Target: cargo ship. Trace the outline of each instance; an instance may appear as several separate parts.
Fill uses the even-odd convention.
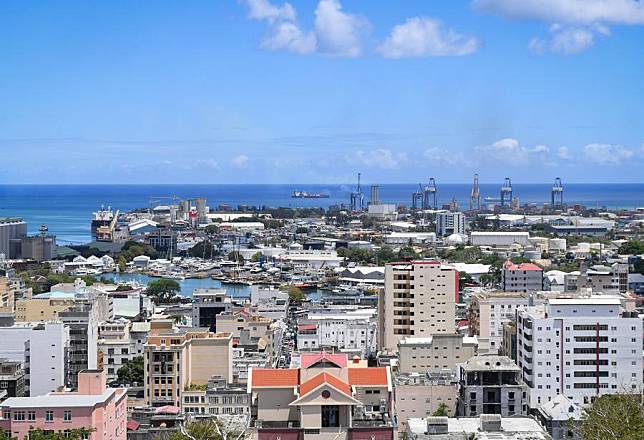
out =
[[[330,196],[329,194],[325,193],[321,193],[302,191],[293,191],[291,197],[294,198],[316,199],[321,198],[329,198]]]
[[[114,212],[109,205],[106,210],[102,205],[99,211],[93,213],[93,218],[91,224],[91,232],[92,236],[97,236],[97,230],[101,227],[109,227],[111,224],[114,217]]]

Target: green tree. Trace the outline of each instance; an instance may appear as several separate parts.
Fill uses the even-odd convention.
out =
[[[124,273],[126,270],[126,266],[127,262],[126,258],[122,255],[119,255],[118,260],[118,266],[119,272]]]
[[[144,358],[141,356],[137,356],[124,364],[117,370],[117,374],[118,378],[121,383],[130,384],[135,382],[139,384],[143,384],[144,380]]]
[[[437,417],[445,417],[449,416],[449,409],[448,405],[444,402],[441,402],[438,407],[437,410],[432,413],[432,416]]]
[[[147,286],[146,292],[153,300],[156,304],[172,303],[177,301],[177,295],[181,289],[179,283],[174,280],[163,278],[150,282]]]
[[[644,254],[644,241],[633,239],[635,240],[630,240],[622,244],[618,249],[618,253],[622,255],[637,255]]]
[[[305,295],[303,291],[299,288],[295,286],[288,286],[287,291],[290,299],[295,302],[301,302],[304,298],[305,300]]]
[[[461,271],[459,273],[459,284],[462,286],[473,283],[473,279],[470,274],[467,273],[467,272]]]
[[[211,225],[206,226],[205,231],[207,234],[214,235],[219,233],[219,225],[213,224],[209,224]]]
[[[596,399],[591,407],[587,409],[582,417],[581,432],[583,440],[640,440],[644,431],[644,406],[641,402],[639,394],[617,394],[615,395],[603,395]]]
[[[256,252],[256,253],[252,255],[251,260],[253,262],[258,262],[262,259],[263,255],[262,252]]]
[[[45,431],[40,428],[36,429],[30,428],[28,435],[29,440],[81,440],[89,438],[92,432],[96,430],[95,428],[86,427],[82,428],[71,429],[68,434],[63,431]]]
[[[634,273],[638,273],[644,275],[644,259],[639,259],[635,261],[634,266]]]
[[[242,256],[240,252],[236,251],[230,251],[228,255],[228,260],[233,261],[243,265],[245,261],[243,256]]]
[[[185,433],[180,431],[174,431],[170,436],[170,440],[224,440],[218,428],[216,419],[210,419],[206,420],[199,420],[190,422],[185,425]]]
[[[188,254],[193,257],[205,258],[209,259],[211,256],[215,256],[219,255],[219,250],[211,242],[207,241],[201,241],[194,246],[188,250]]]

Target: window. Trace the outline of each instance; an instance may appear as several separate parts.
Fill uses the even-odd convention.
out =
[[[68,410],[65,410],[64,412],[64,416],[63,420],[66,422],[71,422],[72,420],[72,412]]]
[[[339,427],[340,422],[339,421],[339,406],[335,405],[323,405],[322,408],[322,427]]]
[[[24,421],[25,419],[25,412],[23,411],[17,411],[13,413],[13,420],[16,421]]]
[[[54,412],[51,410],[47,410],[45,414],[45,422],[53,422],[54,420]]]
[[[32,410],[31,410],[27,412],[27,420],[30,421],[35,421],[36,419],[36,412]]]

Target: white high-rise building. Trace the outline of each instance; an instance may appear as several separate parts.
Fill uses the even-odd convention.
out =
[[[522,368],[524,381],[530,386],[530,405],[533,409],[559,395],[563,394],[572,401],[589,404],[598,394],[640,392],[643,380],[642,365],[642,320],[634,313],[622,310],[620,297],[604,295],[569,299],[549,299],[542,305],[520,308],[517,314],[517,363]]]
[[[387,264],[385,270],[385,291],[379,298],[379,348],[393,352],[397,350],[399,340],[407,336],[426,337],[435,334],[455,334],[455,305],[458,294],[458,272],[451,266],[429,261],[408,262]]]
[[[448,236],[452,234],[459,234],[464,235],[466,231],[465,215],[460,212],[441,212],[436,214],[436,233],[440,236]]]

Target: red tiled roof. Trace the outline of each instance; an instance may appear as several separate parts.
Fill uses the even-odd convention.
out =
[[[324,372],[319,374],[305,382],[300,385],[300,397],[307,394],[321,385],[325,383],[331,386],[341,392],[350,396],[352,395],[351,389],[350,385],[331,374]]]
[[[351,385],[368,386],[387,386],[388,382],[387,371],[386,367],[370,367],[366,368],[349,368],[348,373],[349,382]]]
[[[515,271],[542,271],[543,269],[535,264],[529,263],[524,263],[516,264],[509,260],[504,263],[504,269]]]
[[[327,361],[335,364],[339,367],[346,367],[348,362],[347,361],[347,354],[315,353],[305,353],[301,355],[301,368],[308,368],[313,365],[320,361]]]
[[[252,387],[296,387],[299,383],[299,369],[260,369],[252,368]]]
[[[127,430],[131,431],[135,431],[139,429],[140,423],[135,420],[132,419],[127,421]]]
[[[157,415],[163,414],[168,415],[176,415],[181,413],[181,409],[179,407],[171,405],[167,405],[156,408],[154,414]]]
[[[298,330],[300,331],[307,330],[315,330],[317,329],[317,325],[315,324],[302,324],[298,326]]]

